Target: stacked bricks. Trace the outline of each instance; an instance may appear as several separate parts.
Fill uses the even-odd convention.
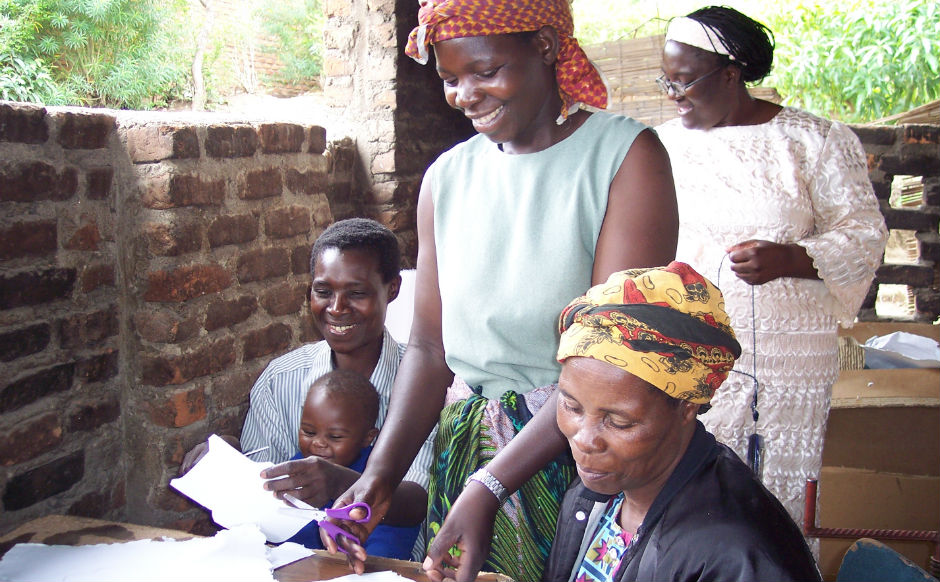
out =
[[[302,343],[318,339],[310,324],[307,307],[310,249],[318,234],[335,219],[330,205],[331,175],[352,173],[330,165],[337,159],[351,166],[349,155],[325,155],[325,133],[321,127],[282,123],[204,123],[138,122],[132,119],[119,125],[137,187],[124,204],[128,224],[138,236],[128,243],[127,263],[128,359],[129,380],[125,403],[126,444],[137,467],[127,475],[127,516],[191,530],[203,517],[188,501],[167,487],[186,451],[211,433],[239,435],[247,408],[249,388],[269,360]]]
[[[213,115],[160,114],[44,107],[0,102],[0,449],[0,532],[42,515],[63,513],[198,530],[209,521],[203,511],[167,487],[186,451],[213,432],[239,435],[252,383],[271,358],[318,338],[311,324],[308,308],[310,246],[339,211],[349,215],[363,213],[354,178],[358,161],[351,140],[328,145],[322,127],[287,123],[244,122]]]
[[[324,6],[327,22],[324,33],[324,62],[321,82],[329,101],[342,107],[365,170],[362,180],[368,193],[365,202],[368,213],[397,233],[402,244],[405,266],[413,266],[417,251],[415,209],[420,182],[426,168],[443,151],[473,134],[472,126],[462,114],[450,108],[443,99],[442,85],[432,62],[423,67],[403,54],[408,34],[417,24],[418,3],[414,1],[378,0],[325,0]]]
[[[940,235],[937,230],[940,223],[940,125],[902,125],[897,126],[853,126],[868,156],[869,174],[888,228],[915,231],[918,244],[918,263],[907,265],[882,264],[870,289],[859,315],[860,320],[876,321],[875,306],[879,284],[906,285],[913,290],[915,301],[914,321],[934,323],[940,315]],[[920,176],[923,184],[923,203],[920,208],[900,209],[890,207],[889,200],[893,180],[897,176]]]
[[[0,371],[0,526],[48,513],[65,513],[101,517],[119,517],[124,501],[121,361],[124,354],[120,334],[123,308],[117,290],[119,283],[119,238],[116,218],[115,117],[66,108],[53,112],[37,106],[0,102]]]

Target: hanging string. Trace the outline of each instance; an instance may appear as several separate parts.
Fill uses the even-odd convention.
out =
[[[757,432],[757,425],[759,417],[758,400],[760,386],[757,376],[757,370],[756,361],[757,357],[756,342],[756,311],[755,286],[750,284],[752,352],[752,373],[745,372],[733,369],[732,372],[747,376],[753,380],[753,392],[750,406],[753,423],[752,432],[748,439],[748,445],[746,457],[747,463],[758,479],[762,480],[762,473],[764,446],[764,437]],[[719,264],[716,280],[716,287],[720,288],[720,279],[722,267],[729,254],[725,253]]]

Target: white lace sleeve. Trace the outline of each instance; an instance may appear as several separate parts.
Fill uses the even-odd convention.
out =
[[[857,137],[846,125],[833,123],[827,136],[816,167],[815,174],[809,182],[815,218],[815,234],[798,242],[806,249],[829,293],[830,304],[826,306],[845,328],[851,326],[881,262],[887,238],[887,230],[868,176],[865,154]]]

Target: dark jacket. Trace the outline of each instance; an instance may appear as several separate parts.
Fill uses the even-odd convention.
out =
[[[800,531],[779,502],[753,475],[749,468],[727,447],[718,442],[699,422],[687,451],[650,508],[636,534],[636,539],[614,576],[617,581],[819,581],[821,576]],[[595,503],[605,503],[610,497],[591,492],[577,478],[564,497],[555,537],[543,581],[569,581],[576,561],[580,564],[580,547]]]

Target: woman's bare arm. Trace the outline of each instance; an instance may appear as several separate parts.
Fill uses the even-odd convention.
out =
[[[373,512],[369,524],[342,524],[363,540],[389,510],[393,492],[438,420],[444,403],[447,387],[453,382],[453,374],[445,363],[441,327],[441,306],[433,228],[433,203],[430,179],[426,176],[422,184],[417,207],[419,245],[416,277],[414,318],[407,350],[399,368],[392,392],[387,416],[363,474],[337,501],[337,506],[359,500],[369,503]],[[365,554],[359,546],[350,561],[357,573],[363,573]]]
[[[646,130],[637,137],[610,186],[607,209],[596,247],[592,285],[604,282],[611,273],[628,268],[661,266],[674,260],[678,234],[678,214],[671,168],[666,150],[652,131]],[[495,497],[482,484],[471,482],[457,499],[428,554],[425,567],[431,580],[439,581],[451,576],[459,580],[474,580],[488,553],[493,524],[498,507]],[[486,467],[509,491],[514,491],[567,447],[567,441],[557,426],[556,413],[557,395],[553,394],[533,418]],[[449,555],[449,549],[456,544],[461,550],[459,559]]]

